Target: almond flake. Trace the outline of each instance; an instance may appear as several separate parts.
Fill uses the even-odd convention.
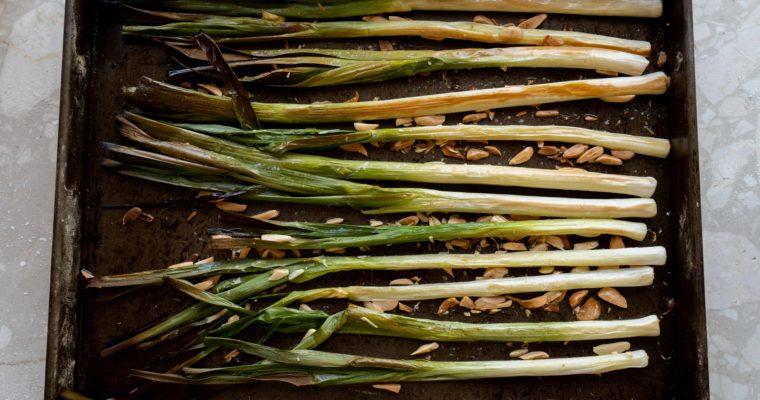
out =
[[[496,308],[500,305],[502,305],[506,302],[507,298],[500,296],[486,296],[480,297],[475,301],[475,308],[481,310],[487,310]]]
[[[562,156],[567,159],[574,159],[579,157],[587,151],[589,145],[583,144],[575,144],[562,153]]]
[[[601,305],[596,299],[592,297],[587,300],[583,305],[577,309],[576,315],[576,319],[581,321],[596,320],[600,317],[601,313]]]
[[[189,222],[193,220],[198,214],[198,210],[192,210],[186,219],[186,222]]]
[[[366,123],[360,122],[354,122],[354,129],[357,131],[370,131],[378,128],[379,124]]]
[[[285,21],[285,18],[269,12],[265,10],[262,10],[261,14],[261,18],[268,21],[278,22],[282,22]]]
[[[365,146],[361,143],[348,143],[350,144],[345,144],[338,146],[343,150],[349,152],[357,153],[362,155],[366,157],[368,157],[368,151],[367,151]]]
[[[215,203],[216,208],[224,211],[237,213],[244,212],[248,206],[244,204],[235,203],[231,202],[224,201]]]
[[[499,267],[495,268],[491,268],[487,269],[485,273],[483,274],[483,278],[488,279],[495,279],[502,278],[508,274],[508,269]]]
[[[372,219],[372,220],[369,221],[369,225],[373,227],[380,226],[384,224],[382,221]]]
[[[595,115],[590,114],[586,114],[584,117],[584,120],[588,122],[593,122],[598,121],[598,117]]]
[[[596,146],[589,149],[584,152],[576,161],[579,165],[587,162],[594,161],[603,154],[604,148],[600,146]]]
[[[657,67],[660,68],[664,66],[667,61],[667,56],[666,52],[662,51],[660,51],[657,56],[656,63]]]
[[[539,243],[530,247],[530,251],[547,251],[548,249],[548,245],[545,243]]]
[[[413,352],[410,355],[414,356],[415,355],[430,353],[431,352],[438,349],[440,347],[438,343],[436,342],[432,342],[430,343],[424,344],[420,346]]]
[[[267,279],[270,281],[277,281],[282,279],[288,276],[290,272],[289,271],[288,269],[282,268],[278,268],[273,270],[269,278]]]
[[[208,290],[218,283],[218,282],[221,277],[221,275],[215,275],[193,285],[198,289],[204,291]]]
[[[406,278],[398,278],[400,279],[395,279],[391,281],[390,281],[389,285],[392,286],[403,286],[412,285],[415,283],[411,280]]]
[[[544,146],[539,149],[538,154],[541,155],[547,156],[551,156],[555,155],[559,153],[559,149],[555,146]]]
[[[411,139],[413,140],[400,140],[393,143],[391,147],[391,150],[396,151],[400,151],[411,147],[415,142],[415,140]]]
[[[599,245],[598,241],[588,241],[584,242],[576,243],[573,246],[573,250],[591,250],[597,248]]]
[[[122,218],[122,224],[125,225],[130,223],[134,221],[142,214],[142,210],[138,207],[132,207],[126,212],[125,213]]]
[[[261,220],[270,220],[278,217],[279,215],[279,211],[274,209],[273,209],[254,215],[250,217],[253,218]]]
[[[479,149],[475,148],[469,148],[466,153],[466,158],[471,161],[478,160],[489,157],[490,153],[484,150]]]
[[[555,268],[556,267],[549,266],[545,266],[540,268],[539,267],[538,273],[541,274],[550,274],[554,272]]]
[[[369,15],[367,16],[363,16],[362,19],[364,21],[370,22],[371,21],[375,22],[380,21],[388,21],[386,18],[378,15]]]
[[[376,389],[382,390],[397,394],[400,393],[401,388],[401,384],[395,383],[384,383],[380,384],[373,384],[372,387]]]
[[[558,117],[559,115],[559,111],[557,110],[541,110],[535,112],[535,116],[539,118],[549,118]]]
[[[609,248],[612,249],[620,249],[625,248],[624,242],[622,237],[617,235],[615,236],[611,236]]]
[[[261,240],[264,241],[279,243],[286,243],[291,242],[295,240],[292,236],[280,234],[265,234],[261,235]]]
[[[553,235],[549,235],[551,236],[545,236],[545,243],[549,244],[551,246],[557,249],[562,250],[565,248],[565,244],[561,237]]]
[[[565,42],[560,38],[555,37],[548,35],[546,36],[545,36],[543,41],[542,44],[544,46],[562,46]]]
[[[541,351],[533,351],[522,355],[518,357],[523,360],[548,359],[550,357],[548,353]]]
[[[508,26],[498,32],[498,38],[507,43],[521,39],[523,36],[523,31],[521,28],[514,26]]]
[[[484,119],[488,118],[488,114],[484,112],[480,112],[482,113],[477,113],[469,114],[465,115],[462,120],[462,123],[466,123],[477,122]]]
[[[431,115],[427,116],[414,117],[414,121],[417,125],[424,126],[434,126],[441,125],[445,122],[446,116],[444,115]]]
[[[299,310],[304,311],[312,311],[312,309],[308,304],[304,303],[303,303],[299,305]]]
[[[620,96],[603,97],[599,99],[601,100],[610,103],[625,103],[630,101],[634,99],[636,95],[622,95]]]
[[[288,276],[288,280],[292,280],[291,281],[295,279],[301,275],[305,272],[305,269],[299,269],[292,271]]]
[[[398,224],[403,225],[416,225],[419,223],[420,219],[416,215],[412,215],[401,219],[397,221]]]
[[[394,48],[391,42],[389,41],[384,40],[380,40],[378,43],[380,51],[392,51],[395,49]]]
[[[363,303],[363,305],[364,307],[373,311],[380,312],[384,312],[380,307],[380,306],[371,301],[367,301]]]
[[[468,222],[464,219],[460,217],[456,216],[450,216],[447,223],[450,224],[459,224],[466,223]]]
[[[325,223],[328,224],[342,224],[344,221],[344,219],[339,217],[335,217],[337,218],[332,218],[327,220]]]
[[[456,298],[452,297],[443,301],[439,306],[437,312],[438,315],[442,315],[446,313],[447,311],[453,307],[458,306],[459,302]]]
[[[233,350],[228,353],[224,355],[224,359],[226,363],[228,363],[232,361],[233,359],[239,355],[240,355],[240,352],[237,350]]]
[[[223,94],[220,88],[215,85],[215,84],[211,83],[205,84],[207,83],[198,83],[198,87],[199,87],[205,90],[214,95],[219,96],[223,96]]]
[[[609,303],[622,308],[628,308],[627,300],[625,298],[619,291],[615,289],[610,287],[606,287],[599,290],[597,294],[601,299]]]
[[[492,25],[497,25],[497,24],[493,19],[483,15],[477,15],[473,18],[473,22],[478,23]]]
[[[518,349],[514,350],[509,353],[509,356],[514,358],[518,358],[528,353],[530,349],[524,348],[521,349]]]
[[[619,73],[615,71],[598,69],[595,72],[602,75],[608,76],[615,77],[619,76]]]
[[[410,313],[414,311],[413,308],[403,303],[399,302],[398,305],[399,310],[403,312]]]
[[[578,290],[572,293],[569,298],[568,301],[571,308],[575,308],[576,307],[585,299],[589,292],[590,291],[583,289],[585,290]]]
[[[620,354],[630,350],[631,346],[629,342],[623,341],[617,342],[604,344],[593,347],[593,352],[598,355]]]
[[[526,29],[535,29],[539,27],[547,18],[547,14],[539,14],[521,22],[517,25],[519,28]]]
[[[398,301],[392,300],[385,300],[381,301],[375,300],[374,301],[366,302],[364,303],[366,308],[373,308],[367,306],[368,303],[371,304],[378,309],[383,312],[391,311],[395,309],[398,305]]]
[[[533,157],[534,151],[532,147],[526,147],[512,158],[509,161],[509,165],[518,165],[523,164],[527,162]]]
[[[181,268],[194,265],[194,262],[192,261],[185,261],[187,262],[183,262],[171,265],[166,268],[168,269],[174,269]]]
[[[501,151],[496,147],[492,146],[485,146],[484,149],[485,150],[489,153],[493,155],[500,156],[502,155]]]
[[[604,154],[602,154],[602,155],[596,158],[594,162],[599,163],[605,165],[617,166],[622,165],[622,160],[616,157],[610,155]]]
[[[520,242],[508,242],[502,244],[502,248],[505,250],[512,251],[525,251],[527,250],[526,245]]]
[[[636,154],[632,151],[626,150],[612,150],[611,153],[612,156],[624,161],[626,161],[632,159],[635,155]]]
[[[410,126],[413,122],[414,121],[413,118],[397,118],[395,121],[395,126]]]

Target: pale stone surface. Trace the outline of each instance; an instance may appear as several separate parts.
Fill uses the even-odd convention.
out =
[[[702,180],[702,198],[706,272],[711,391],[714,399],[760,399],[760,301],[753,296],[760,281],[757,271],[760,254],[760,192],[760,148],[758,92],[760,88],[760,47],[755,43],[760,31],[760,1],[694,0]],[[0,279],[7,287],[0,292],[0,385],[3,399],[41,398],[44,372],[49,266],[56,145],[60,58],[64,1],[0,0],[0,152]]]

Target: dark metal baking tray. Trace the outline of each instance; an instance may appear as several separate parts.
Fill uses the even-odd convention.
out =
[[[101,208],[106,203],[154,201],[190,195],[187,191],[115,175],[99,167],[104,155],[98,144],[104,140],[122,142],[115,133],[113,119],[123,106],[122,86],[134,85],[142,74],[164,79],[168,59],[165,49],[151,43],[124,40],[119,33],[122,9],[114,2],[67,1],[63,70],[45,399],[54,399],[62,388],[70,388],[98,398],[124,393],[138,382],[127,377],[130,368],[154,368],[162,364],[163,347],[149,351],[130,350],[105,359],[97,354],[104,346],[186,305],[188,300],[169,290],[142,290],[103,304],[95,293],[84,288],[78,273],[84,267],[99,275],[162,267],[187,258],[192,252],[208,256],[204,229],[221,224],[214,210],[205,209],[193,223],[184,222],[193,204],[147,210],[157,217],[153,224],[120,225],[121,211]],[[383,394],[365,387],[297,388],[276,382],[225,389],[172,387],[152,394],[169,398],[228,398],[297,399],[381,398],[420,399],[448,398],[481,400],[531,398],[707,399],[708,393],[696,118],[692,42],[691,0],[665,1],[665,16],[657,20],[550,16],[547,27],[557,29],[570,22],[577,30],[652,41],[654,53],[662,49],[670,56],[665,70],[673,79],[667,96],[643,96],[623,105],[589,101],[552,105],[569,118],[561,123],[646,135],[653,134],[672,140],[672,154],[664,161],[639,156],[619,169],[621,173],[655,176],[660,183],[655,197],[659,208],[659,217],[648,221],[652,232],[643,244],[659,244],[668,247],[668,267],[658,269],[654,287],[624,290],[632,306],[627,310],[615,311],[610,317],[631,317],[654,313],[663,316],[661,337],[632,339],[633,347],[647,349],[651,360],[649,368],[594,376],[555,378],[526,378],[457,382],[406,383],[400,395]],[[304,102],[349,99],[357,89],[364,99],[398,97],[524,83],[532,77],[542,80],[574,79],[589,72],[511,69],[506,73],[488,70],[449,72],[445,80],[440,73],[399,81],[326,89],[262,91],[255,94],[266,101],[282,100]],[[416,344],[408,340],[343,335],[327,341],[323,348],[358,354],[404,357]],[[502,343],[445,344],[433,357],[440,360],[501,359],[509,349]],[[364,223],[367,219],[355,210],[254,204],[253,209],[279,208],[285,219],[321,220],[339,215],[353,222]],[[399,274],[358,272],[322,277],[311,285],[384,283]],[[534,345],[556,356],[588,353],[591,343]],[[553,122],[514,115],[522,109],[499,110],[494,123],[544,124]],[[401,38],[394,40],[397,48],[468,46],[472,43],[432,42]],[[528,319],[517,307],[499,315],[470,317],[472,321],[515,321]],[[374,153],[381,158],[427,161],[441,157],[409,154]],[[469,187],[452,189],[512,193],[551,193],[547,191]],[[530,320],[539,321],[573,318],[566,309],[560,314],[534,313]],[[376,40],[320,43],[324,46],[377,46]],[[413,18],[429,17],[468,20],[473,14],[413,14]],[[428,283],[444,279],[439,270],[422,273]],[[553,162],[535,157],[528,166],[554,168]],[[516,21],[521,15],[493,14],[500,23]],[[425,303],[421,315],[435,318],[433,301]],[[582,114],[589,112],[601,116],[598,123],[583,122]],[[514,154],[521,144],[508,143],[501,146],[506,154]],[[422,251],[412,246],[397,246],[397,251],[410,253]],[[275,344],[285,345],[294,339],[286,337]],[[465,319],[459,312],[449,318]],[[336,151],[334,156],[353,157]],[[458,272],[457,280],[469,279]],[[341,304],[325,303],[333,309]],[[612,171],[610,167],[592,169]]]

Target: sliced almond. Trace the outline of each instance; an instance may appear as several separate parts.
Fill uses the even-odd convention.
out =
[[[291,242],[295,240],[292,236],[280,234],[265,234],[261,235],[261,240],[264,241],[279,243],[286,243]]]
[[[215,258],[212,256],[211,256],[195,262],[194,264],[197,265],[202,264],[206,264],[214,262]]]
[[[609,248],[612,249],[620,249],[625,248],[625,246],[624,241],[622,237],[617,235],[615,236],[611,236]]]
[[[510,220],[501,215],[495,215],[491,216],[491,222],[509,222]]]
[[[629,342],[623,341],[617,342],[604,344],[593,347],[593,352],[598,355],[620,354],[630,350],[631,346]]]
[[[484,296],[479,298],[475,300],[475,309],[486,310],[497,308],[499,305],[503,305],[506,302],[507,298],[500,296]]]
[[[420,346],[413,352],[409,354],[413,356],[416,355],[429,353],[437,349],[441,346],[436,342],[430,342],[432,343],[427,343]]]
[[[452,297],[448,298],[441,303],[438,308],[437,313],[438,315],[442,315],[444,314],[450,309],[458,305],[460,303],[459,302],[456,298]]]
[[[587,151],[589,145],[583,144],[575,144],[562,153],[562,156],[567,159],[574,159],[579,157]]]
[[[471,161],[478,160],[489,157],[490,153],[484,150],[479,149],[475,148],[469,148],[466,153],[466,159]]]
[[[299,305],[299,310],[304,311],[312,311],[312,309],[308,304],[304,303],[303,303]]]
[[[575,314],[577,320],[585,321],[592,320],[596,320],[600,317],[601,313],[601,305],[595,298],[591,297],[580,307],[577,310]]]
[[[430,115],[427,116],[414,117],[414,121],[417,125],[426,126],[433,126],[442,125],[446,119],[446,115]]]
[[[508,274],[508,269],[499,267],[497,268],[491,268],[487,269],[483,275],[483,278],[488,279],[497,279],[502,278]]]
[[[261,18],[268,21],[279,22],[281,22],[285,21],[285,18],[269,12],[265,10],[261,10]]]
[[[231,202],[223,201],[221,202],[215,203],[216,208],[229,212],[233,212],[237,213],[244,212],[248,206],[244,204],[235,203]]]
[[[270,220],[278,217],[279,215],[279,211],[274,209],[253,215],[251,218],[253,218],[261,220]]]
[[[619,291],[614,288],[606,287],[599,290],[597,294],[601,299],[609,303],[624,309],[628,307],[627,300]]]
[[[593,122],[598,121],[598,116],[591,114],[587,114],[584,116],[584,120],[588,122]]]
[[[616,71],[607,70],[597,69],[595,72],[602,75],[608,76],[615,77],[619,76],[619,73]]]
[[[377,15],[366,15],[368,16],[363,16],[362,19],[364,21],[371,21],[375,22],[382,21],[388,21],[385,17]]]
[[[509,161],[509,165],[519,165],[527,162],[533,157],[534,151],[532,147],[526,147],[512,158]]]
[[[465,115],[462,120],[462,123],[466,123],[477,122],[484,119],[488,118],[488,114],[484,112],[479,112],[481,113],[477,113],[469,114]]]
[[[368,303],[370,303],[376,307],[381,311],[385,312],[394,310],[398,305],[398,301],[392,300],[382,300],[384,301],[374,300],[376,301],[365,302],[365,307],[370,308],[372,308],[367,306]]]
[[[521,39],[523,36],[523,31],[521,28],[514,26],[508,26],[503,29],[499,31],[498,35],[499,39],[500,39],[507,43],[517,40]]]
[[[194,262],[192,261],[185,261],[187,262],[183,262],[171,265],[166,268],[168,269],[174,269],[181,268],[194,265]]]
[[[602,155],[596,158],[594,162],[599,163],[604,165],[608,165],[617,166],[622,165],[622,160],[616,157],[610,155],[604,154],[602,154]]]
[[[551,266],[543,266],[545,267],[540,267],[538,271],[539,274],[544,274],[544,275],[553,273],[555,269],[555,267]]]
[[[548,249],[548,245],[545,243],[538,243],[532,246],[531,246],[529,251],[547,251]]]
[[[573,250],[591,250],[596,248],[600,246],[599,245],[598,241],[587,241],[585,242],[575,243],[573,246]]]
[[[130,223],[134,221],[139,218],[139,217],[142,213],[142,210],[138,207],[133,207],[123,214],[122,219],[122,224],[125,225]]]
[[[632,159],[635,155],[635,152],[627,150],[612,150],[611,153],[612,156],[624,161]]]
[[[551,156],[555,155],[559,153],[559,149],[555,146],[544,146],[539,149],[538,154],[541,155],[547,156]]]
[[[269,278],[267,279],[270,281],[276,281],[284,278],[288,276],[290,272],[289,271],[288,269],[282,268],[278,268],[273,270]]]
[[[596,146],[589,149],[584,152],[576,161],[577,163],[581,164],[595,160],[599,157],[604,153],[604,148],[600,146]]]
[[[389,285],[392,286],[404,286],[413,285],[414,283],[411,279],[405,278],[398,278],[400,279],[395,279],[391,281],[390,281]]]
[[[500,156],[502,155],[501,151],[496,147],[492,146],[485,146],[484,149],[485,150],[489,153],[493,155]]]
[[[389,41],[383,40],[379,40],[379,43],[378,41],[380,51],[392,51],[395,49],[394,48],[393,44]]]
[[[539,118],[549,118],[558,117],[559,115],[559,111],[557,110],[541,110],[535,112],[535,116]]]
[[[411,307],[403,303],[399,302],[398,305],[399,310],[403,312],[410,313],[414,311],[415,310]]]
[[[401,388],[401,384],[395,383],[383,383],[379,384],[373,384],[372,387],[379,390],[382,390],[397,394],[400,393]]]
[[[221,275],[215,275],[193,285],[197,288],[203,291],[206,291],[210,289],[215,285],[217,284],[221,277]]]
[[[397,221],[398,224],[403,225],[416,225],[419,223],[420,219],[415,215],[411,215]]]
[[[199,87],[214,95],[219,96],[223,96],[223,93],[219,87],[212,83],[198,83],[198,87]]]
[[[539,27],[547,18],[547,14],[539,14],[521,22],[517,25],[519,28],[526,29],[535,29]]]
[[[482,216],[477,218],[476,221],[478,223],[482,223],[491,222],[493,216],[487,215],[489,216]]]
[[[379,127],[379,124],[366,123],[360,122],[354,122],[354,129],[357,131],[368,131],[376,129]]]
[[[455,277],[454,273],[452,268],[441,268],[445,273],[451,277]]]
[[[342,150],[355,153],[361,154],[366,157],[368,157],[368,151],[367,151],[365,146],[361,143],[351,143],[347,144],[344,144],[339,146]]]
[[[576,307],[585,299],[589,292],[590,291],[583,289],[585,290],[578,290],[572,293],[569,298],[568,301],[571,308],[575,308]]]
[[[545,236],[545,243],[546,243],[555,248],[561,250],[565,249],[565,243],[562,239],[561,237],[554,235],[548,235],[550,236]]]
[[[504,250],[513,251],[527,251],[526,245],[520,242],[508,242],[501,245]]]
[[[143,211],[139,216],[139,219],[146,222],[150,223],[154,221],[155,217],[151,216],[153,215],[147,213]]]
[[[610,103],[625,103],[630,101],[634,99],[636,95],[622,95],[620,96],[603,97],[599,99],[601,100]]]
[[[344,254],[346,252],[345,248],[339,247],[332,247],[334,248],[329,248],[325,249],[325,252],[340,254]]]
[[[363,303],[363,305],[364,307],[373,311],[380,312],[384,312],[380,307],[380,306],[371,301],[367,301]]]
[[[469,297],[468,296],[464,296],[459,303],[459,306],[470,309],[471,310],[476,308],[475,302]]]
[[[400,140],[393,143],[391,147],[391,150],[396,151],[400,151],[411,147],[415,142],[415,140],[411,139],[413,140]]]
[[[457,216],[450,216],[447,223],[450,224],[460,224],[467,223],[467,220]]]
[[[186,222],[189,222],[193,220],[198,214],[198,210],[192,210],[186,219]]]
[[[492,25],[497,25],[497,23],[491,18],[487,17],[483,15],[477,15],[473,18],[473,22],[478,23]]]
[[[441,223],[441,221],[436,217],[432,215],[430,215],[429,218],[428,225],[432,226],[435,225],[440,225]]]
[[[514,350],[509,353],[509,356],[514,358],[518,358],[528,353],[530,349],[524,348],[521,349],[518,349]]]
[[[524,111],[520,111],[515,114],[515,117],[521,117],[527,115],[527,111],[523,110]]]
[[[511,296],[507,296],[509,299],[514,301],[524,308],[529,309],[541,308],[560,297],[563,296],[563,292],[555,291],[551,291],[543,294],[539,296],[529,299],[524,300]]]
[[[564,41],[560,38],[548,35],[546,36],[545,36],[543,41],[542,44],[544,46],[560,46],[564,45]]]
[[[579,267],[574,267],[571,271],[571,273],[578,273],[589,272],[590,270],[591,269],[587,266],[581,266]]]
[[[227,363],[231,362],[231,361],[239,355],[240,355],[240,352],[237,350],[233,350],[224,355],[224,361]]]
[[[657,67],[660,68],[664,66],[667,61],[667,56],[666,52],[662,51],[659,51],[657,56],[656,63]]]
[[[548,353],[541,351],[532,351],[527,353],[520,356],[519,357],[520,359],[525,360],[546,359],[550,357]]]
[[[338,217],[334,218],[331,218],[329,219],[324,223],[329,224],[341,224],[345,221],[343,220],[345,219]]]
[[[414,121],[413,118],[406,117],[404,118],[397,118],[395,121],[395,126],[410,126],[413,122]]]
[[[373,220],[369,220],[369,225],[373,227],[380,226],[384,224],[382,221],[378,220],[371,219]]]
[[[305,269],[297,269],[293,271],[288,275],[288,280],[292,280],[291,281],[297,278],[302,275],[305,271]],[[277,257],[275,258],[279,258],[281,257]],[[283,256],[284,258],[284,253]]]

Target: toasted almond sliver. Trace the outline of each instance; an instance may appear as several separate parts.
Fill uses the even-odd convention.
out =
[[[384,40],[379,40],[378,44],[379,46],[380,51],[393,51],[394,49],[393,45],[390,41]]]
[[[589,292],[590,291],[583,289],[585,290],[578,290],[572,293],[569,298],[568,301],[571,308],[575,308],[576,307],[585,299]]]
[[[509,165],[519,165],[527,162],[533,157],[534,151],[532,147],[526,147],[512,158],[509,161]]]
[[[295,240],[292,236],[280,234],[264,234],[261,236],[261,240],[264,241],[279,243],[286,243],[291,242]]]
[[[619,76],[619,74],[617,71],[605,70],[601,69],[597,69],[595,72],[602,75],[614,77]]]
[[[357,131],[368,131],[376,129],[379,127],[379,124],[366,123],[360,122],[354,122],[354,129]]]
[[[438,343],[436,342],[430,342],[432,343],[427,343],[420,346],[413,352],[409,355],[416,355],[429,353],[433,351],[438,349],[440,347]]]
[[[538,273],[541,274],[550,274],[554,272],[555,268],[556,267],[550,266],[545,266],[540,268],[539,267]]]
[[[485,146],[484,149],[485,150],[489,153],[493,155],[500,156],[502,155],[501,151],[496,147],[492,146]]]
[[[541,351],[533,351],[522,355],[518,357],[523,360],[548,359],[550,357],[548,353]]]
[[[369,220],[369,225],[373,227],[378,226],[380,226],[384,224],[382,221],[373,219],[371,220]]]
[[[470,309],[471,310],[476,308],[476,304],[475,303],[470,297],[466,296],[464,296],[459,303],[459,306]]]
[[[466,222],[468,221],[463,218],[456,216],[450,216],[447,222],[449,224],[459,224],[468,223]]]
[[[507,299],[501,296],[483,296],[475,300],[475,308],[481,310],[487,310],[496,308],[500,305],[505,303]]]
[[[583,144],[575,144],[563,152],[562,156],[567,159],[574,159],[579,157],[587,151],[589,145]]]
[[[478,223],[482,223],[491,222],[493,217],[493,216],[488,215],[486,216],[481,216],[476,219],[477,224]]]
[[[565,248],[565,244],[563,240],[558,236],[554,235],[550,235],[545,237],[545,242],[551,246],[557,249],[562,250]]]
[[[274,209],[272,209],[252,216],[252,218],[263,220],[270,220],[278,217],[279,215],[279,211]]]
[[[380,384],[373,384],[372,387],[376,389],[382,390],[397,394],[400,393],[401,388],[401,384],[395,383],[384,383]]]
[[[625,103],[630,101],[634,99],[636,95],[620,95],[622,96],[601,97],[600,100],[610,103]]]
[[[609,165],[616,166],[622,165],[622,160],[616,157],[610,155],[604,154],[603,154],[597,158],[596,157],[595,162],[605,165]]]
[[[324,223],[329,224],[340,224],[344,222],[344,219],[339,217],[335,217],[337,218],[331,218],[325,221],[327,222]]]
[[[239,355],[240,355],[240,352],[237,350],[233,350],[228,353],[224,355],[224,359],[226,363],[228,363],[232,361],[233,359]]]
[[[593,122],[598,121],[598,116],[590,114],[586,114],[584,117],[584,120],[589,122]]]
[[[390,281],[389,285],[392,286],[402,286],[413,285],[414,283],[411,279],[405,278],[399,278],[391,281]]]
[[[577,163],[582,164],[588,162],[594,161],[603,154],[604,148],[600,146],[596,146],[589,149],[584,152],[576,161]]]
[[[611,236],[609,248],[612,249],[620,249],[625,248],[625,246],[624,241],[622,237],[617,235],[615,236]]]
[[[441,151],[445,156],[454,158],[459,159],[465,159],[465,156],[461,154],[461,152],[452,146],[446,145],[442,147],[441,146]]]
[[[510,220],[505,217],[501,215],[493,215],[491,218],[491,222],[509,222]]]
[[[282,268],[277,268],[272,271],[272,273],[268,279],[270,281],[276,281],[284,278],[288,276],[290,272],[289,271],[288,269]]]
[[[166,268],[168,269],[175,269],[190,266],[194,265],[194,262],[192,261],[185,261],[187,262],[183,262],[171,265]]]
[[[142,214],[142,210],[138,207],[133,207],[123,214],[122,219],[122,224],[125,225],[130,223],[134,221]]]
[[[543,46],[560,46],[564,45],[564,41],[560,38],[547,35],[544,39],[542,43]]]
[[[391,311],[395,309],[398,305],[398,301],[392,300],[376,300],[369,302],[365,302],[365,308],[367,303],[371,303],[375,305],[378,309],[384,312]]]
[[[545,243],[539,243],[532,246],[531,246],[529,251],[547,251],[548,249],[548,245]]]
[[[233,212],[237,213],[244,212],[248,206],[244,204],[235,203],[231,202],[223,201],[221,202],[215,203],[216,208],[229,212]]]
[[[344,144],[339,146],[342,150],[355,153],[361,154],[366,157],[368,157],[368,152],[365,146],[361,143],[350,143],[348,144]]]
[[[612,150],[611,153],[612,156],[624,161],[626,161],[632,159],[635,155],[636,154],[632,151],[626,150]]]
[[[467,239],[454,239],[447,242],[447,243],[454,247],[455,247],[466,250],[470,248],[471,244],[471,241]]]
[[[523,30],[516,26],[508,26],[498,32],[498,37],[506,43],[512,41],[521,39],[523,36]]]
[[[393,143],[391,147],[391,150],[396,151],[400,151],[408,148],[414,145],[415,141],[415,140],[411,139],[413,140],[400,140]]]
[[[479,149],[475,148],[469,148],[466,153],[466,159],[471,161],[483,159],[489,157],[490,153],[484,150]]]
[[[398,305],[399,310],[403,312],[410,313],[414,311],[413,308],[403,303],[399,302]]]
[[[312,311],[312,309],[308,304],[304,303],[303,303],[299,305],[299,310],[304,311]]]
[[[657,67],[660,68],[664,66],[667,61],[667,53],[663,51],[660,51],[657,56],[656,63]]]
[[[547,14],[539,14],[535,16],[520,22],[517,26],[524,29],[535,29],[539,27],[547,18]]]
[[[587,242],[583,242],[575,243],[573,246],[573,250],[591,250],[597,248],[599,245],[598,241],[585,241]]]
[[[521,349],[518,349],[514,350],[509,353],[509,356],[514,358],[518,358],[528,353],[530,349],[524,348]]]
[[[580,307],[577,310],[576,315],[576,319],[581,321],[596,320],[600,317],[601,313],[601,305],[595,298],[591,297]]]
[[[193,285],[197,288],[203,291],[207,291],[208,290],[218,283],[218,282],[221,277],[221,275],[215,275]]]
[[[493,19],[483,15],[477,15],[473,18],[473,22],[491,25],[497,25],[497,24]]]
[[[593,352],[598,355],[620,354],[630,350],[631,346],[629,342],[625,341],[619,341],[621,342],[608,343],[600,345],[593,347]]]
[[[627,300],[619,291],[614,288],[606,287],[599,290],[597,294],[601,299],[609,303],[622,308],[628,308]]]
[[[364,21],[388,21],[385,17],[377,15],[366,15],[368,16],[363,16],[362,19]]]
[[[288,280],[292,280],[291,281],[295,279],[301,275],[305,272],[305,269],[299,269],[292,271],[288,276]]]
[[[535,116],[539,118],[549,118],[558,117],[559,115],[559,111],[557,110],[541,110],[535,112]]]
[[[365,301],[363,304],[364,307],[373,311],[380,312],[384,312],[380,306],[371,301]]]
[[[198,210],[192,210],[186,219],[186,222],[189,222],[193,220],[198,214]]]
[[[488,279],[495,279],[502,278],[508,274],[508,269],[506,268],[496,267],[498,268],[491,268],[487,269],[483,276],[483,278]]]
[[[212,256],[211,256],[198,261],[197,261],[194,263],[195,265],[211,263],[214,262],[215,258]]]
[[[430,115],[427,116],[414,117],[414,121],[417,125],[426,126],[433,126],[442,125],[446,119],[446,115]]]
[[[578,273],[589,272],[590,270],[591,269],[587,266],[581,266],[579,267],[574,267],[571,271],[571,273]]]
[[[527,247],[523,243],[519,242],[508,242],[501,245],[504,250],[513,251],[527,251]]]
[[[215,85],[215,84],[211,83],[205,84],[207,83],[198,83],[198,87],[199,87],[205,90],[214,95],[219,96],[223,96],[223,94],[220,88]]]
[[[437,313],[438,315],[442,315],[446,313],[447,311],[453,307],[458,306],[459,302],[456,298],[452,297],[448,298],[441,303],[438,308]]]
[[[488,114],[484,112],[480,112],[482,113],[477,113],[469,114],[465,115],[462,120],[462,123],[466,123],[477,122],[484,119],[488,118]]]
[[[420,219],[415,215],[412,215],[405,217],[397,221],[400,225],[416,225],[419,223]]]
[[[555,155],[559,153],[559,149],[555,146],[544,146],[539,149],[538,154],[541,155],[547,156],[551,156]]]
[[[281,22],[285,21],[285,18],[281,16],[271,13],[265,10],[261,10],[261,15],[262,19],[269,21],[277,22]]]
[[[413,118],[410,118],[406,117],[404,118],[397,118],[395,121],[395,126],[408,126],[410,125],[414,122]]]

